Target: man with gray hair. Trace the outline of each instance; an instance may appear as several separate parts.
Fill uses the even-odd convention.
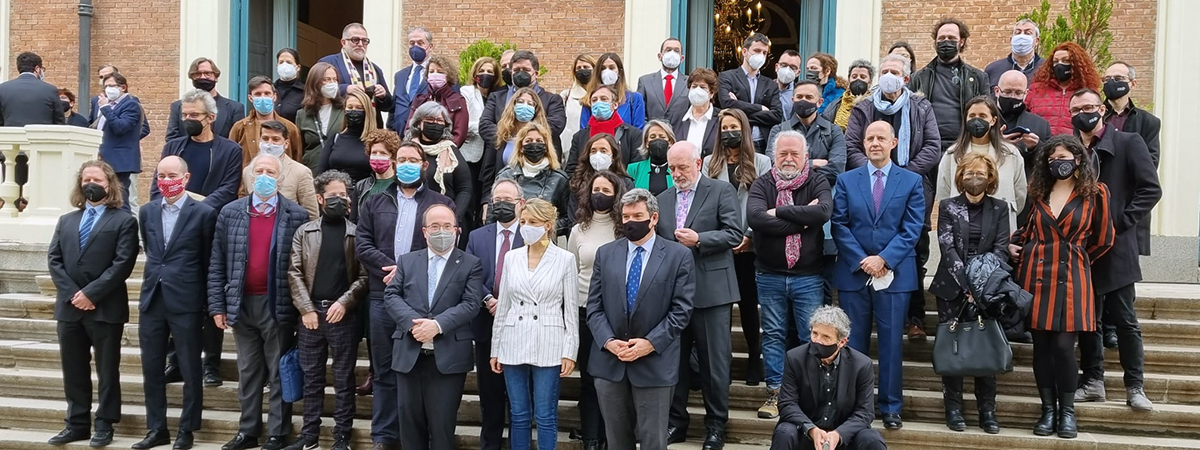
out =
[[[758,412],[759,418],[775,418],[779,415],[778,403],[783,374],[789,318],[794,318],[799,342],[807,342],[809,338],[808,318],[824,301],[823,253],[825,236],[822,227],[831,216],[833,205],[829,180],[820,174],[809,164],[806,138],[798,131],[788,130],[777,133],[773,143],[775,160],[773,170],[759,177],[751,186],[746,206],[747,222],[754,233],[752,239],[756,256],[757,283],[763,332],[762,350],[768,398]]]
[[[373,101],[376,111],[376,119],[382,128],[382,112],[393,112],[395,97],[391,94],[386,81],[386,75],[380,67],[369,60],[366,55],[367,49],[371,41],[364,26],[356,22],[344,26],[340,42],[342,47],[340,52],[323,57],[318,61],[331,64],[338,74],[339,96],[343,97],[352,92],[365,92]]]
[[[678,381],[681,352],[680,338],[692,315],[696,281],[692,252],[679,243],[657,237],[653,231],[659,220],[658,201],[646,189],[633,189],[620,199],[624,237],[599,248],[596,253],[587,304],[587,323],[595,339],[586,369],[595,377],[595,385],[605,423],[608,447],[613,450],[633,450],[639,441],[643,450],[663,450],[667,449],[666,432],[672,393]]]
[[[427,67],[430,54],[434,48],[432,33],[423,27],[413,27],[408,30],[407,38],[408,54],[413,64],[398,71],[394,76],[395,96],[394,110],[390,127],[403,136],[409,124],[407,120],[413,99],[429,90],[427,79]]]
[[[848,75],[849,85],[842,97],[835,100],[825,107],[822,117],[838,126],[845,131],[851,110],[859,101],[866,98],[875,77],[875,67],[868,61],[864,59],[859,59],[852,62],[848,68]]]
[[[845,312],[834,306],[823,306],[812,313],[808,325],[811,330],[809,343],[787,352],[780,402],[781,415],[772,437],[771,450],[808,450],[813,448],[867,450],[887,449],[882,436],[870,427],[874,417],[874,373],[872,359],[847,345],[851,331],[850,320]],[[836,395],[843,391],[854,395]]]
[[[1022,72],[1029,78],[1033,77],[1036,71],[1045,60],[1037,52],[1040,42],[1040,30],[1035,22],[1027,18],[1016,21],[1011,37],[1011,53],[1005,57],[990,63],[985,67],[984,71],[987,75],[993,89],[998,85],[999,79],[1006,71],[1015,70]]]

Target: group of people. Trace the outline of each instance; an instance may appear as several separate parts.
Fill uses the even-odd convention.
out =
[[[123,142],[134,143],[134,169],[140,169],[133,98],[116,67],[104,66],[97,128],[105,131],[99,159],[81,166],[70,202],[79,209],[61,217],[49,251],[68,405],[67,426],[50,444],[90,439],[93,446],[107,445],[120,415],[119,348],[129,303],[124,285],[141,250],[146,259],[138,322],[149,433],[134,449],[170,444],[164,383],[183,380],[184,405],[174,448],[189,448],[201,421],[203,387],[222,384],[217,368],[225,328],[236,335],[240,430],[222,449],[317,449],[329,360],[335,390],[333,449],[348,449],[357,395],[372,395],[371,438],[377,448],[451,448],[467,373],[475,369],[482,421],[480,447],[499,450],[508,419],[510,447],[528,449],[536,422],[538,448],[555,447],[560,380],[579,369],[581,428],[572,434],[589,450],[661,449],[688,438],[688,390],[698,385],[704,399],[704,450],[721,450],[729,417],[734,303],[749,350],[744,382],[766,387],[758,417],[779,420],[771,446],[777,450],[812,448],[885,449],[883,435],[871,429],[877,407],[886,430],[902,428],[902,342],[926,338],[924,288],[934,205],[941,259],[929,290],[938,298],[938,321],[949,322],[982,300],[966,267],[984,261],[1003,268],[1033,299],[1027,316],[1042,414],[1034,433],[1076,437],[1075,401],[1104,401],[1103,346],[1119,346],[1130,407],[1151,410],[1143,389],[1141,336],[1133,306],[1139,254],[1148,254],[1148,214],[1158,200],[1158,119],[1129,101],[1137,80],[1132,66],[1117,61],[1100,74],[1080,45],[1064,42],[1044,58],[1036,54],[1040,30],[1027,19],[1014,24],[1011,55],[980,70],[963,61],[970,33],[964,22],[945,18],[931,32],[938,55],[918,71],[911,46],[898,42],[877,66],[856,59],[842,78],[832,55],[770,54],[771,41],[759,33],[744,40],[741,66],[719,73],[703,67],[682,74],[683,44],[673,37],[660,45],[661,70],[642,76],[631,90],[619,55],[578,55],[571,87],[556,95],[538,84],[539,59],[528,50],[477,59],[460,85],[456,55],[438,54],[431,32],[415,27],[407,36],[412,65],[396,73],[390,89],[385,72],[366,57],[370,38],[361,23],[344,27],[341,52],[320,59],[302,80],[295,50],[278,52],[278,80],[257,76],[248,85],[249,114],[214,88],[221,72],[211,60],[198,57],[187,72],[195,87],[172,105],[166,143],[146,202],[131,215]],[[296,347],[304,377],[303,428],[293,441],[290,403],[283,401],[279,360]],[[975,379],[980,428],[998,434],[995,376]],[[961,376],[943,378],[947,427],[965,431]],[[0,86],[0,111],[10,125],[6,85],[42,77],[41,61],[21,55],[18,79]],[[372,375],[360,386],[354,376],[359,342],[366,337]],[[89,360],[94,350],[100,397],[92,426]],[[877,330],[879,394],[868,349]],[[70,111],[53,102],[54,124],[69,120]],[[269,385],[266,429],[262,416],[264,385]],[[776,80],[760,72],[773,56]]]

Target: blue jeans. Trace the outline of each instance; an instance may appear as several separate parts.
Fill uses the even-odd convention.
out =
[[[824,303],[824,278],[820,275],[782,275],[757,272],[756,279],[763,331],[762,348],[765,378],[768,389],[778,389],[782,382],[788,327],[788,313],[793,315],[800,342],[808,342],[810,337],[809,319],[814,311]]]
[[[503,370],[511,411],[510,450],[527,450],[531,448],[532,420],[535,416],[538,427],[538,450],[554,450],[557,439],[557,409],[559,398],[560,366],[546,367],[539,367],[528,365],[504,365]]]

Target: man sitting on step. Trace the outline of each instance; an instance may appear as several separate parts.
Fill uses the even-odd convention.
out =
[[[770,450],[846,449],[863,450],[887,449],[880,432],[870,428],[874,417],[874,372],[872,360],[866,355],[847,346],[851,330],[849,316],[836,306],[823,306],[812,313],[809,323],[811,331],[810,342],[787,352],[782,385],[779,397],[779,421],[773,435]]]

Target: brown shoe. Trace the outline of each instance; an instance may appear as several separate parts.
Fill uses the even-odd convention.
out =
[[[356,387],[356,392],[358,396],[363,396],[372,395],[373,391],[373,386],[372,381],[373,377],[373,373],[369,373],[365,381],[362,385]]]
[[[907,329],[907,336],[910,341],[923,341],[927,340],[927,335],[923,329],[920,325],[915,323],[909,325]]]

